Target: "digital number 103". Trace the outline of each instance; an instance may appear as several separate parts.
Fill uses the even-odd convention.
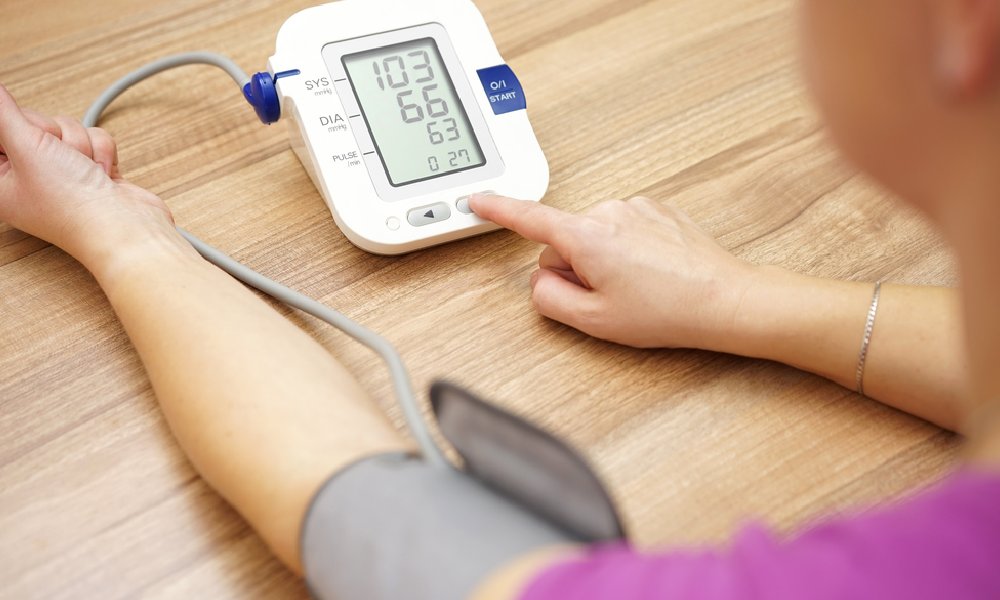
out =
[[[428,52],[424,50],[416,50],[406,53],[406,59],[401,55],[391,55],[371,63],[376,82],[381,91],[396,91],[396,98],[403,123],[415,123],[423,121],[426,115],[436,119],[447,116],[450,112],[448,104],[444,99],[432,96],[438,88],[438,83],[432,83],[435,79],[435,73]],[[420,98],[414,98],[415,91],[407,88],[411,82],[411,72],[414,77],[412,82],[419,85]]]

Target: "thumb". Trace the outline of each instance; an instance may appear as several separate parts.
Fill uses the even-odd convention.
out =
[[[43,130],[37,127],[30,122],[16,102],[4,86],[0,83],[0,150],[14,163],[21,154],[29,152],[38,144],[40,137],[44,134]]]
[[[542,315],[588,333],[591,325],[588,321],[588,315],[595,314],[597,298],[594,292],[569,281],[551,269],[541,268],[532,276],[532,301],[537,311]]]

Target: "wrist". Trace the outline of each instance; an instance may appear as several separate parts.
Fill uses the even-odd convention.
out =
[[[803,286],[807,285],[808,277],[774,265],[752,265],[745,285],[735,301],[729,334],[718,340],[718,351],[744,356],[774,360],[781,360],[781,345],[778,341],[790,327],[795,328],[791,321],[794,317],[791,307],[797,304]]]
[[[741,334],[733,338],[731,353],[779,362],[826,377],[850,389],[854,388],[859,346],[864,330],[867,306],[871,303],[871,284],[818,278],[774,267],[762,267],[761,276],[748,291],[735,328]]]
[[[92,241],[85,245],[81,245],[70,252],[78,260],[92,273],[102,287],[107,290],[124,278],[130,277],[139,272],[161,266],[166,263],[200,262],[199,255],[167,220],[118,228],[108,235],[94,235]]]

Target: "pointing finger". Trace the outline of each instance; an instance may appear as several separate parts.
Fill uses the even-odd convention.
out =
[[[530,201],[517,200],[501,196],[475,194],[470,199],[470,206],[477,215],[513,231],[530,240],[552,246],[560,250],[565,250],[569,241],[564,232],[567,221],[575,217],[555,208]]]

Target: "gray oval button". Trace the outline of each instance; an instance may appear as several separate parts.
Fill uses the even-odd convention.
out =
[[[463,196],[456,201],[456,206],[459,211],[465,214],[473,214],[474,212],[471,208],[469,204],[470,196]],[[493,195],[496,193],[490,189],[479,193],[485,195]]]
[[[413,209],[407,213],[407,220],[413,227],[418,227],[445,220],[451,217],[451,211],[447,204],[442,202],[431,205]]]

